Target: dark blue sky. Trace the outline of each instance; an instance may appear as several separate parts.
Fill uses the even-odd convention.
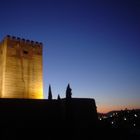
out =
[[[61,97],[65,97],[65,88],[69,82],[71,85],[74,97],[82,97],[95,98],[97,103],[98,111],[107,111],[113,109],[140,107],[140,1],[136,0],[58,0],[0,0],[0,37],[1,39],[8,34],[33,40],[43,42],[44,46],[44,94],[47,99],[48,85],[52,84],[52,91],[55,99],[59,93]]]

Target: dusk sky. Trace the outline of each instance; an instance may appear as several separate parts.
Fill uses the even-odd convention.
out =
[[[58,93],[61,97],[65,97],[66,88],[68,83],[70,83],[72,89],[73,97],[94,98],[96,101],[98,112],[105,112],[116,109],[135,108],[140,108],[140,0],[1,0],[0,3],[0,41],[8,34],[27,39],[38,41],[44,43],[43,63],[44,71],[43,69],[44,81],[44,94],[46,99],[48,96],[48,87],[50,83],[52,87],[53,98],[57,98]]]

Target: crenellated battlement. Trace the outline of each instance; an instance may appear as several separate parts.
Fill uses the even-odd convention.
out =
[[[43,45],[42,43],[26,39],[13,36],[7,35],[0,44],[0,94],[0,98],[24,98],[31,99],[29,98],[38,99],[42,99],[43,97],[43,84],[42,65]]]
[[[38,46],[42,47],[44,45],[42,44],[44,43],[35,41],[22,38],[9,35],[8,35],[3,39],[5,40],[6,39],[11,41],[18,42],[30,45],[34,46]]]

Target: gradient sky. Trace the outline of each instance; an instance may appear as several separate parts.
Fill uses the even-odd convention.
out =
[[[62,0],[0,0],[0,39],[2,40],[4,36],[8,34],[37,41],[43,42],[44,46],[44,54],[43,58],[44,70],[44,94],[46,99],[47,97],[49,83],[52,87],[53,96],[55,99],[59,93],[61,97],[64,97],[67,84],[70,83],[74,97],[78,97],[95,98],[97,105],[98,112],[105,112],[114,109],[135,108],[140,108],[140,0]]]

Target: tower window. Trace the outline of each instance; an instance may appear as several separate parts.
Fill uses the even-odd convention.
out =
[[[29,52],[24,50],[23,53],[25,54],[29,54],[27,53]]]

